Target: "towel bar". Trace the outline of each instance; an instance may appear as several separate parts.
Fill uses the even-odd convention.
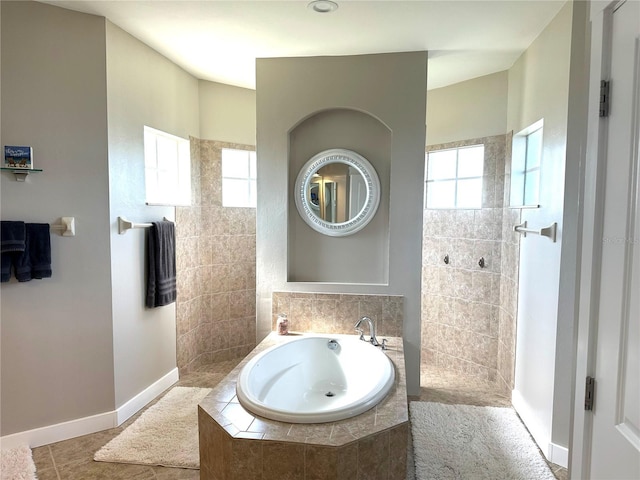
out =
[[[542,228],[538,230],[534,229],[527,228],[527,220],[521,224],[513,227],[513,231],[522,234],[525,238],[527,233],[529,233],[547,237],[551,239],[554,243],[556,242],[557,228],[557,223],[555,222],[548,227]]]
[[[127,230],[137,228],[148,228],[152,226],[152,223],[136,223],[129,221],[122,217],[118,217],[118,234],[124,234]],[[164,217],[163,220],[166,221],[171,221]]]

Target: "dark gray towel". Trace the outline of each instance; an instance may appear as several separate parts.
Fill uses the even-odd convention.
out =
[[[147,236],[147,284],[146,307],[153,308],[175,302],[177,294],[176,281],[175,236],[174,222],[166,221],[153,222]]]
[[[25,223],[21,221],[0,221],[0,252],[2,253],[19,251],[20,252],[25,250],[25,238],[26,234]]]
[[[13,258],[14,253],[2,253],[0,256],[1,263],[0,276],[0,282],[9,282],[11,275],[11,269]]]
[[[26,244],[25,251],[14,258],[15,271],[16,277],[19,282],[24,282],[36,279],[50,278],[52,276],[51,261],[50,230],[50,225],[45,223],[26,223]]]
[[[52,276],[51,259],[50,225],[46,223],[26,223],[27,237],[29,240],[29,250],[32,278],[37,279],[49,278]]]
[[[26,234],[25,223],[21,221],[0,221],[0,258],[1,262],[0,275],[0,282],[9,282],[11,275],[11,270],[16,258],[24,252],[26,243]]]

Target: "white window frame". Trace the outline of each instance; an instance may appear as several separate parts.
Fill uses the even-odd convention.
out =
[[[426,153],[425,158],[425,181],[424,204],[425,209],[433,210],[456,209],[463,209],[474,210],[482,208],[482,196],[484,175],[485,151],[485,144],[474,144],[451,148],[447,148],[436,150],[432,150]],[[429,178],[429,156],[434,153],[443,152],[446,151],[456,151],[456,159],[455,176],[448,178],[433,179]],[[477,176],[463,177],[459,176],[459,152],[465,149],[482,147],[483,151],[482,162],[482,174]],[[433,207],[428,203],[429,198],[428,193],[429,185],[440,182],[450,182],[454,181],[454,202],[452,206],[442,207]],[[471,207],[465,206],[458,206],[458,183],[462,180],[472,180],[479,179],[481,184],[479,202],[478,206]]]
[[[254,150],[227,148],[222,148],[221,155],[222,185],[222,206],[226,208],[257,208],[257,172],[256,151]],[[229,175],[225,170],[225,152],[232,152],[235,154],[242,153],[246,153],[247,169],[247,176]],[[235,203],[231,202],[231,196],[224,194],[227,188],[225,180],[231,180],[236,182],[241,181],[245,182],[246,189],[241,202]]]
[[[185,139],[144,125],[145,186],[145,199],[147,205],[191,206],[191,180],[190,141]],[[160,144],[164,145],[163,149],[159,148]]]
[[[509,206],[513,208],[539,208],[540,178],[542,163],[544,139],[544,121],[541,119],[513,136],[512,145],[511,174]],[[529,155],[529,147],[531,136],[537,132],[541,133],[538,148],[538,158],[533,161]],[[533,187],[535,189],[535,195],[533,200],[528,202],[525,201]],[[536,180],[535,187],[532,186],[534,176]],[[534,166],[530,167],[533,162]]]

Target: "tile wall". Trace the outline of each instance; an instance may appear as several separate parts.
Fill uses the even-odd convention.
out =
[[[403,296],[338,294],[287,292],[273,292],[272,299],[272,330],[276,330],[277,317],[279,313],[286,313],[290,322],[290,330],[301,332],[335,333],[354,334],[354,323],[363,316],[368,316],[376,322],[377,335],[379,339],[385,336],[402,337],[403,325]],[[364,328],[365,332],[368,339],[368,328]]]
[[[255,234],[256,213],[254,208],[222,208],[221,149],[228,148],[255,150],[252,146],[191,138],[192,176],[192,206],[176,208],[176,243],[178,292],[177,305],[177,360],[180,373],[186,373],[202,365],[246,355],[256,345],[255,282],[256,248]]]
[[[502,262],[501,269],[499,325],[498,360],[497,370],[498,378],[498,385],[503,392],[511,392],[514,387],[514,377],[516,334],[516,326],[518,298],[519,258],[520,235],[513,231],[513,227],[521,223],[521,208],[509,208],[511,151],[507,148],[505,166],[505,182],[502,245]],[[506,144],[511,145],[513,135],[507,134]]]
[[[503,277],[517,285],[517,273],[503,272],[503,268],[513,268],[514,253],[512,248],[505,249],[503,231],[508,223],[504,219],[505,162],[507,155],[507,137],[502,135],[427,147],[427,151],[481,144],[485,144],[485,156],[482,209],[472,210],[424,210],[422,297],[422,366],[431,366],[498,384],[499,351],[506,357],[511,332],[507,324],[515,315],[504,297],[508,293],[513,294],[508,301],[511,306],[514,290],[503,287]],[[508,377],[508,360],[502,358],[502,377]],[[484,258],[484,269],[479,266],[479,258]],[[510,255],[508,264],[504,262],[503,255]],[[449,264],[443,261],[448,254]],[[514,314],[510,318],[506,313]]]
[[[513,388],[518,277],[519,236],[512,232],[512,226],[520,222],[520,210],[507,208],[509,178],[510,134],[432,146],[427,149],[432,150],[485,143],[485,164],[483,188],[483,208],[479,210],[424,210],[422,312],[422,363],[494,383],[506,393]],[[193,205],[176,209],[178,290],[177,311],[177,359],[182,374],[202,365],[243,356],[255,347],[255,209],[223,208],[221,202],[221,148],[232,148],[254,150],[252,146],[191,138]],[[279,313],[288,313],[292,330],[350,334],[357,319],[366,314],[376,320],[379,335],[402,336],[403,300],[401,296],[273,292],[273,328]],[[481,256],[485,261],[485,269],[477,265]],[[447,266],[443,260],[448,253],[450,262]]]

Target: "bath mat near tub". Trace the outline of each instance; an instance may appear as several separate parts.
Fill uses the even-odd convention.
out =
[[[132,424],[98,451],[93,457],[97,461],[196,469],[199,469],[199,447],[197,406],[211,390],[210,388],[174,387],[155,404],[150,407]]]
[[[11,449],[1,450],[0,476],[0,480],[36,480],[36,468],[32,456],[32,450],[26,445],[22,445]]]
[[[415,476],[417,480],[439,480],[468,479],[481,480],[508,479],[531,480],[556,480],[554,476],[541,454],[537,446],[516,413],[512,408],[482,407],[463,405],[450,405],[431,402],[410,402],[410,417],[414,448]]]

